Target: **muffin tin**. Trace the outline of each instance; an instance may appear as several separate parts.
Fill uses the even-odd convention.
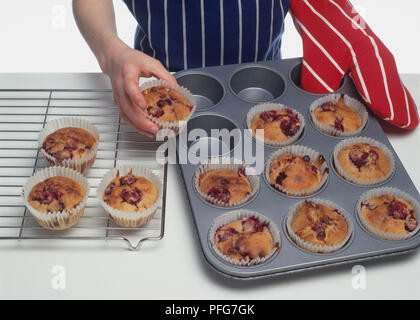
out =
[[[211,249],[208,240],[208,233],[213,222],[220,216],[235,209],[218,208],[200,199],[193,186],[193,177],[198,165],[188,164],[179,164],[189,200],[192,214],[201,247],[207,262],[216,270],[226,276],[241,279],[250,279],[267,277],[346,263],[354,263],[375,258],[409,252],[420,246],[420,232],[406,241],[390,241],[378,239],[367,231],[358,220],[356,212],[356,205],[361,195],[378,186],[370,187],[357,186],[346,181],[335,172],[332,160],[333,149],[343,138],[329,136],[317,130],[309,117],[309,106],[323,95],[308,93],[300,88],[301,59],[280,60],[238,65],[229,65],[181,71],[175,75],[179,84],[189,89],[195,97],[197,102],[196,114],[187,124],[187,134],[191,129],[200,128],[207,132],[209,137],[211,129],[231,129],[238,128],[243,132],[246,127],[246,117],[249,110],[258,103],[271,102],[284,104],[300,112],[305,118],[306,125],[302,135],[295,144],[307,146],[323,154],[328,163],[330,174],[325,186],[313,196],[299,198],[286,196],[276,191],[265,181],[264,174],[260,175],[260,189],[256,196],[241,208],[257,212],[272,220],[280,230],[281,248],[277,255],[263,264],[247,267],[234,266],[218,258]],[[332,201],[344,209],[350,214],[354,227],[353,233],[346,245],[337,252],[326,254],[312,253],[298,247],[290,238],[286,231],[286,217],[290,209],[299,202],[314,197]],[[419,201],[420,196],[374,115],[369,111],[369,118],[365,127],[359,136],[370,137],[383,143],[395,154],[395,173],[380,186],[395,187],[409,194]],[[179,144],[179,148],[187,148],[191,151],[196,144],[205,144],[215,147],[220,147],[220,155],[233,157],[234,141],[227,145],[214,138],[206,138]],[[337,92],[343,93],[362,101],[350,78],[346,76]],[[279,148],[264,146],[265,161]],[[255,151],[255,143],[261,143],[253,141]]]

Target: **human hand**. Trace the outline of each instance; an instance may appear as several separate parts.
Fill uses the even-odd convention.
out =
[[[137,50],[133,49],[120,42],[112,45],[100,62],[101,67],[104,73],[108,75],[111,81],[114,99],[119,109],[121,117],[135,130],[151,138],[155,136],[158,130],[158,126],[144,116],[140,109],[146,109],[147,107],[145,100],[139,87],[139,78],[144,77],[148,78],[153,76],[159,79],[165,80],[173,84],[177,84],[176,80],[159,61]]]

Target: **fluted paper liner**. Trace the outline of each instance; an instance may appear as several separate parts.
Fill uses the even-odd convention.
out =
[[[99,132],[96,127],[86,120],[81,118],[75,117],[64,117],[49,121],[40,133],[38,140],[38,144],[40,152],[41,152],[50,165],[56,165],[71,168],[84,174],[93,164],[96,158],[99,142]],[[49,135],[56,131],[68,127],[72,127],[79,128],[83,129],[87,131],[95,138],[96,142],[95,146],[89,153],[89,154],[81,158],[75,159],[67,159],[60,161],[53,156],[47,153],[42,147],[45,140]]]
[[[286,219],[286,228],[289,235],[292,240],[301,248],[311,252],[318,253],[330,253],[335,252],[341,249],[349,240],[353,232],[354,228],[353,224],[349,215],[345,210],[334,203],[328,200],[315,198],[307,201],[315,202],[314,203],[327,206],[333,209],[337,209],[339,213],[343,216],[347,224],[348,230],[346,237],[338,244],[330,246],[326,245],[324,246],[316,245],[305,240],[298,236],[292,229],[291,224],[293,219],[298,212],[301,208],[304,201],[299,203],[291,208]]]
[[[242,200],[231,203],[230,204],[216,199],[210,195],[206,194],[200,190],[199,181],[201,175],[209,171],[218,170],[232,170],[236,171],[240,169],[248,170],[252,170],[252,167],[249,166],[234,158],[219,157],[217,158],[213,158],[208,161],[197,168],[195,172],[194,179],[194,186],[196,191],[201,198],[207,202],[216,206],[228,208],[238,207],[243,205],[253,198],[259,190],[260,185],[260,181],[258,175],[252,175],[246,174],[251,186],[251,193]]]
[[[238,210],[232,211],[216,218],[212,224],[209,231],[208,238],[209,244],[215,254],[221,259],[233,265],[238,266],[250,266],[262,264],[279,252],[281,245],[281,240],[279,230],[275,224],[271,220],[264,216],[256,212],[245,209],[240,209]],[[234,221],[240,220],[247,217],[253,217],[257,218],[260,222],[268,224],[268,229],[272,237],[273,241],[273,248],[267,256],[250,260],[248,259],[236,260],[229,257],[221,252],[217,247],[214,241],[215,235],[218,228],[222,226],[226,225]]]
[[[329,175],[329,170],[327,162],[325,158],[318,152],[312,149],[305,146],[297,145],[287,146],[276,151],[271,154],[266,164],[265,171],[265,177],[267,181],[274,189],[290,196],[298,197],[302,197],[306,196],[311,195],[317,192],[323,187],[327,180]],[[309,156],[311,162],[315,163],[319,157],[323,157],[325,161],[319,168],[318,166],[319,171],[322,176],[320,183],[316,186],[310,189],[302,191],[296,191],[287,189],[282,186],[274,187],[275,181],[271,181],[270,177],[269,175],[272,161],[273,161],[286,154],[291,154],[299,156]]]
[[[382,143],[371,138],[365,137],[357,137],[344,140],[337,144],[333,152],[334,165],[337,173],[347,180],[358,185],[365,186],[372,186],[380,184],[384,182],[389,179],[395,170],[395,160],[393,155],[389,148],[388,148]],[[383,178],[370,181],[363,181],[354,177],[347,172],[341,165],[338,159],[339,152],[347,147],[357,143],[366,143],[372,146],[378,147],[383,153],[389,161],[390,167],[388,174],[383,177]]]
[[[331,136],[342,137],[349,137],[358,135],[362,132],[366,125],[368,118],[368,113],[365,106],[359,101],[346,95],[339,93],[325,96],[319,99],[312,103],[310,107],[310,116],[315,127],[322,132],[326,134]],[[315,109],[321,106],[325,103],[332,102],[338,102],[343,95],[343,103],[354,110],[360,115],[362,122],[360,128],[354,131],[344,132],[338,130],[333,127],[324,124],[318,121],[314,115]]]
[[[28,209],[37,222],[43,227],[50,230],[63,230],[71,227],[79,221],[83,214],[86,206],[89,193],[89,185],[87,179],[80,173],[70,168],[55,166],[45,168],[38,171],[27,181],[22,190],[22,196],[25,204]],[[68,210],[44,213],[37,210],[30,205],[28,198],[31,191],[37,184],[49,178],[56,177],[58,176],[67,177],[78,183],[84,189],[85,195],[83,199],[75,208]]]
[[[191,105],[192,109],[189,114],[186,118],[179,121],[174,121],[170,122],[166,121],[161,121],[157,118],[152,116],[153,115],[148,114],[146,110],[141,110],[144,115],[150,120],[157,124],[160,129],[169,129],[173,130],[175,134],[178,134],[181,129],[185,128],[186,123],[188,122],[193,115],[196,109],[196,102],[195,98],[189,90],[183,86],[175,85],[164,80],[151,80],[144,83],[140,86],[140,90],[143,91],[150,88],[159,86],[163,86],[174,90],[181,94]]]
[[[303,116],[299,112],[294,109],[282,104],[270,103],[263,103],[255,106],[249,110],[246,121],[247,123],[247,128],[251,129],[252,135],[256,140],[261,142],[267,145],[275,147],[281,147],[295,143],[299,139],[303,132],[305,125],[305,121]],[[284,141],[275,141],[267,139],[257,135],[256,133],[252,131],[252,122],[255,117],[259,114],[263,112],[274,110],[281,111],[285,109],[290,109],[293,113],[297,115],[300,123],[300,127],[296,134],[288,139]]]
[[[389,240],[398,241],[406,240],[412,237],[419,231],[420,227],[420,206],[417,200],[416,200],[411,196],[404,192],[396,188],[388,187],[383,187],[379,188],[373,189],[367,192],[362,195],[357,203],[357,207],[356,208],[359,220],[365,229],[375,236],[381,239]],[[416,219],[418,223],[417,228],[413,231],[406,234],[398,234],[388,233],[375,228],[366,220],[361,209],[361,204],[369,200],[386,194],[390,194],[397,198],[401,198],[405,200],[412,205],[415,211]]]
[[[107,172],[100,183],[97,189],[97,198],[104,209],[109,216],[117,225],[130,228],[143,226],[153,218],[161,202],[162,192],[162,184],[160,178],[149,169],[137,164],[130,165],[128,164],[119,166]],[[109,183],[117,176],[117,172],[119,171],[120,177],[127,175],[130,171],[131,169],[133,175],[143,177],[150,181],[154,185],[158,192],[158,196],[155,203],[152,206],[145,210],[140,212],[134,212],[115,209],[106,203],[103,199],[105,191]]]

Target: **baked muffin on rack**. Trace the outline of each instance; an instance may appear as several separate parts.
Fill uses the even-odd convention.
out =
[[[288,108],[284,108],[283,110],[275,110],[265,111],[258,114],[254,117],[251,123],[251,128],[255,135],[257,134],[256,130],[260,129],[264,129],[264,139],[272,141],[286,141],[297,134],[301,126],[301,124],[298,115],[292,110]]]
[[[291,222],[291,229],[296,235],[305,241],[318,246],[334,246],[339,244],[346,238],[348,231],[348,226],[345,219],[338,210],[306,199],[301,205],[300,208],[294,216]]]
[[[389,175],[391,168],[390,160],[387,158],[379,147],[371,145],[367,143],[355,143],[344,148],[339,152],[337,158],[338,158],[339,166],[348,174],[355,179],[365,182],[366,181],[372,181],[379,180]]]
[[[339,131],[344,132],[350,132],[358,130],[362,125],[362,119],[359,113],[352,108],[343,103],[343,95],[337,102],[333,102],[335,101],[325,103],[315,109],[313,115],[317,121],[323,124],[334,128]]]
[[[118,170],[116,177],[112,179],[105,189],[102,200],[111,207],[117,210],[132,212],[142,212],[153,206],[156,202],[158,197],[158,192],[155,186],[147,179],[145,177],[133,175],[131,170],[127,175],[120,177]]]
[[[262,258],[268,255],[273,250],[274,246],[273,239],[269,231],[268,224],[260,222],[258,218],[251,216],[230,223],[220,227],[216,231],[214,239],[214,243],[221,253],[234,260],[252,260],[258,258]]]
[[[301,156],[289,153],[287,153],[270,162],[269,178],[273,186],[277,189],[281,191],[284,189],[296,192],[311,190],[320,184],[324,174],[320,169],[325,160],[321,155],[316,162],[312,162],[309,156]]]
[[[55,158],[59,162],[69,159],[73,160],[82,158],[89,155],[95,147],[97,143],[95,137],[86,130],[74,127],[65,127],[54,132],[47,136],[42,145],[42,149],[47,153]]]
[[[193,107],[189,101],[180,93],[174,89],[163,86],[156,86],[144,90],[143,95],[145,99],[147,107],[146,112],[151,116],[162,122],[174,122],[186,119],[192,111]]]
[[[28,202],[33,208],[42,213],[59,212],[68,211],[77,207],[81,203],[85,196],[85,192],[82,186],[72,179],[67,177],[58,176],[48,178],[41,182],[40,182],[33,187],[28,197]]]
[[[214,199],[226,203],[234,203],[245,199],[252,191],[251,185],[249,179],[246,177],[244,169],[235,170],[227,169],[223,169],[221,170],[211,170],[200,175],[198,185],[201,192],[210,196]]]
[[[387,194],[370,199],[361,203],[361,212],[366,221],[374,228],[380,231],[393,234],[406,234],[414,231],[417,227],[418,223],[415,211],[413,206],[405,200],[401,198],[395,197],[391,194]]]

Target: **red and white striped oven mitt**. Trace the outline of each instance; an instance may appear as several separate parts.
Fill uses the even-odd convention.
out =
[[[301,85],[304,90],[314,93],[325,93],[332,92],[338,89],[344,75],[348,73],[353,80],[360,94],[370,108],[380,117],[396,126],[407,129],[413,129],[419,124],[419,118],[417,108],[413,99],[403,84],[399,76],[393,55],[378,38],[359,15],[348,0],[291,0],[291,12],[296,26],[302,37],[304,54],[301,78]]]

